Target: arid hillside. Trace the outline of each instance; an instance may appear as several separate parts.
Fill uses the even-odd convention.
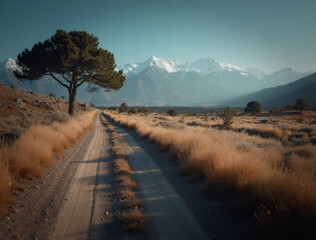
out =
[[[25,92],[4,86],[5,85],[0,84],[0,140],[5,138],[9,140],[20,136],[23,131],[32,125],[50,125],[53,121],[63,122],[68,120],[69,116],[67,112],[68,106],[68,101],[64,100],[61,98],[55,98],[52,94],[51,96],[30,92]],[[75,110],[76,114],[80,114],[91,109],[90,105],[79,103],[75,104]]]

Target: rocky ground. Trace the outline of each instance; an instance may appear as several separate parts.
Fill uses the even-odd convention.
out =
[[[0,84],[0,139],[13,139],[17,137],[28,127],[33,124],[42,124],[46,125],[50,124],[54,121],[66,121],[69,117],[68,112],[68,101],[61,98],[56,98],[52,95],[49,96],[32,92],[25,92],[4,86],[5,85]],[[75,103],[75,112],[79,114],[92,108],[84,103]]]

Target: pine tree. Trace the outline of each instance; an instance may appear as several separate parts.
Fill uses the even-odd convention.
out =
[[[262,111],[260,103],[256,101],[251,101],[253,102],[249,102],[244,110],[244,112],[251,112],[253,116],[254,115],[257,113],[261,113],[261,109]]]
[[[304,99],[300,98],[301,99],[297,99],[296,102],[295,107],[298,111],[299,109],[299,113],[302,114],[302,111],[307,109],[309,106],[308,102]]]
[[[63,30],[59,30],[49,39],[43,42],[39,42],[33,46],[31,50],[25,49],[17,58],[17,63],[22,69],[14,71],[15,76],[21,80],[37,80],[44,76],[49,76],[68,90],[69,96],[69,106],[68,111],[72,116],[74,112],[74,102],[76,97],[77,89],[84,83],[88,83],[88,88],[89,92],[97,91],[100,87],[108,91],[111,89],[117,90],[121,88],[125,80],[121,70],[116,72],[115,67],[114,55],[108,51],[98,47],[99,43],[98,38],[84,31],[73,31],[67,32]]]
[[[119,109],[119,113],[124,112],[128,112],[129,109],[126,103],[124,102],[120,105]]]
[[[223,122],[223,126],[226,128],[230,127],[233,122],[234,113],[233,112],[229,106],[227,106],[224,111],[222,116]]]
[[[178,111],[174,109],[171,109],[167,111],[167,114],[170,116],[177,116],[178,115]]]

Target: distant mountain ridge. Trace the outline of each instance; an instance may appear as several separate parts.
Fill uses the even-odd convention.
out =
[[[123,65],[117,69],[123,69],[123,74],[127,77],[124,86],[118,91],[107,92],[100,90],[99,92],[91,94],[85,90],[86,84],[78,89],[77,100],[102,106],[119,105],[124,101],[129,105],[152,106],[166,106],[170,105],[187,106],[197,106],[205,103],[210,104],[216,104],[232,98],[255,92],[264,88],[287,84],[308,75],[309,73],[301,73],[291,69],[285,69],[269,74],[257,69],[243,69],[235,65],[221,63],[216,61],[212,58],[206,58],[195,61],[182,64],[175,60],[170,58],[160,58],[152,56],[143,62]],[[48,94],[53,93],[57,96],[64,96],[67,98],[67,90],[49,77],[45,77],[40,81],[36,81],[32,84],[27,81],[21,82],[14,77],[13,71],[17,69],[17,65],[13,59],[7,59],[9,60],[0,64],[0,82],[8,86],[12,84],[19,89],[43,93]]]
[[[123,73],[127,75],[132,73],[136,74],[148,68],[152,67],[159,68],[166,71],[170,73],[182,71],[187,72],[199,72],[205,75],[207,75],[215,73],[219,73],[225,71],[237,71],[244,75],[248,74],[247,70],[242,69],[236,66],[229,64],[225,64],[220,62],[216,62],[213,58],[203,58],[191,63],[189,62],[182,64],[175,60],[171,58],[159,58],[154,56],[150,56],[146,61],[139,63],[127,64],[117,68],[123,69]]]
[[[255,100],[259,102],[265,106],[283,106],[291,104],[294,104],[297,99],[302,98],[306,99],[309,104],[316,107],[316,73],[313,73],[296,81],[283,85],[275,87],[268,88],[246,95],[226,101],[223,105],[228,104],[231,106],[245,106],[249,102]]]

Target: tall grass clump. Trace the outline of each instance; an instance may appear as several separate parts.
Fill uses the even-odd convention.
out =
[[[124,226],[124,228],[126,231],[143,232],[146,230],[146,220],[144,215],[141,210],[137,209],[133,209],[129,211],[122,213],[122,214],[119,219],[123,222]]]
[[[9,166],[7,161],[5,157],[6,155],[5,151],[1,149],[0,150],[0,198],[0,215],[1,215],[5,214],[7,210],[7,206],[13,202],[13,199],[11,195],[12,178],[9,170]]]
[[[56,122],[49,126],[37,125],[29,127],[22,135],[9,146],[3,146],[0,150],[0,192],[0,210],[6,206],[6,202],[10,202],[11,190],[21,182],[36,179],[44,176],[44,168],[53,166],[55,162],[55,157],[63,155],[65,149],[76,143],[84,133],[86,131],[92,127],[97,111],[93,111],[84,115],[72,118],[66,122]],[[2,199],[7,199],[6,201]]]
[[[229,128],[233,123],[234,114],[232,110],[231,110],[229,106],[227,106],[224,111],[222,115],[223,123],[223,127],[225,128]]]

